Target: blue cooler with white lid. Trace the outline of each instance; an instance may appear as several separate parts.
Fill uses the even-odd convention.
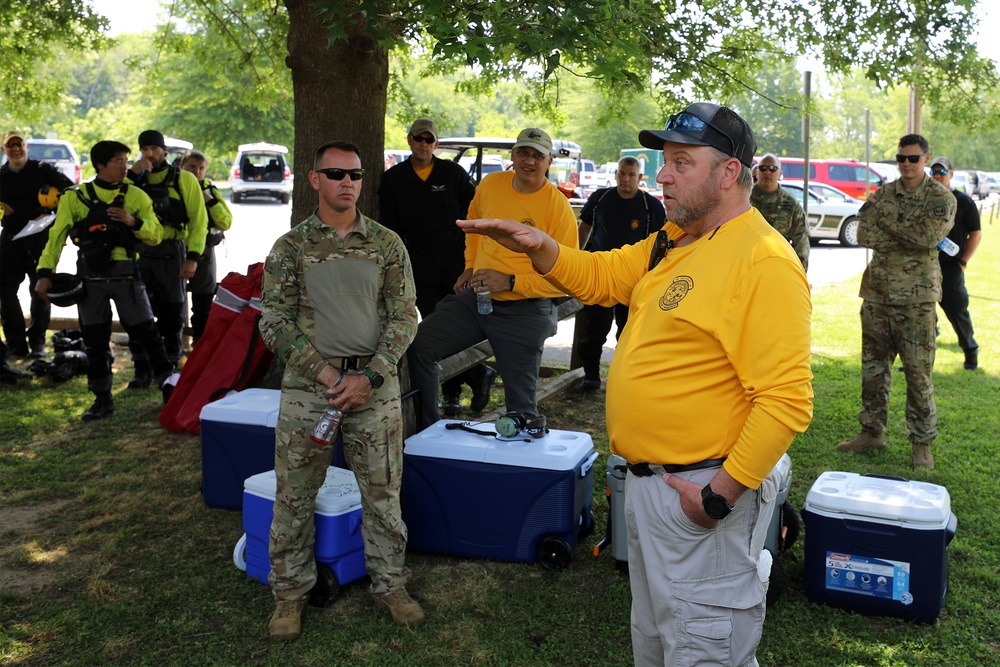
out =
[[[802,513],[805,530],[805,592],[811,601],[869,614],[892,616],[932,623],[940,613],[948,587],[949,564],[947,548],[956,533],[957,517],[951,512],[950,495],[943,486],[919,481],[827,470],[818,478],[808,493]]]
[[[589,434],[552,429],[542,438],[532,438],[524,434],[509,438],[498,437],[492,423],[476,424],[470,427],[487,435],[469,432],[449,425],[463,422],[442,420],[405,440],[402,495],[403,513],[408,530],[408,548],[458,556],[530,563],[539,562],[548,567],[566,567],[571,559],[571,550],[575,543],[592,532],[593,463],[598,457]]]
[[[361,498],[355,477],[351,471],[332,466],[327,469],[327,476],[317,495],[315,516],[316,534],[314,550],[317,563],[329,565],[340,585],[362,578],[367,574],[364,558],[364,546],[361,531]],[[246,478],[243,499],[244,554],[246,574],[262,583],[268,584],[268,576],[271,569],[268,550],[276,487],[275,470],[271,470]]]
[[[237,392],[203,406],[200,416],[202,460],[202,492],[205,503],[212,507],[241,509],[243,501],[244,480],[251,476],[274,468],[275,428],[278,419],[280,400],[280,390],[252,388]]]

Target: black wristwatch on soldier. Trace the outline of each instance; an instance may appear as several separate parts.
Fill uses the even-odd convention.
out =
[[[710,518],[717,520],[721,520],[725,518],[732,512],[734,508],[729,506],[725,497],[712,491],[710,484],[706,484],[702,491],[703,506],[706,513]]]
[[[368,379],[373,389],[378,389],[384,384],[384,377],[372,368],[366,366],[362,372]]]

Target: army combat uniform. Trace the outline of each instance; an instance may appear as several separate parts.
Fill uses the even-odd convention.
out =
[[[863,300],[861,311],[862,333],[862,402],[859,418],[863,431],[880,438],[886,425],[892,378],[892,365],[898,353],[907,382],[906,419],[911,445],[930,445],[936,437],[936,409],[933,393],[932,374],[935,356],[936,302],[941,298],[941,275],[937,245],[952,227],[957,202],[950,191],[926,176],[912,193],[898,180],[887,184],[870,196],[859,212],[858,238],[860,245],[872,249],[874,255],[863,275],[859,294]]]
[[[362,527],[366,564],[375,596],[402,589],[411,574],[404,564],[407,531],[401,517],[402,429],[397,365],[415,334],[417,322],[414,282],[408,256],[398,235],[359,213],[355,228],[343,239],[314,215],[277,240],[268,256],[263,283],[260,330],[267,345],[286,363],[276,434],[275,464],[277,491],[270,537],[271,583],[277,601],[304,599],[316,581],[314,515],[316,496],[332,457],[332,446],[316,444],[309,434],[328,405],[324,386],[315,380],[326,364],[347,371],[368,366],[384,377],[384,383],[366,404],[345,414],[341,425],[346,461],[357,477],[362,500]]]
[[[755,185],[751,193],[750,203],[760,212],[767,222],[787,240],[800,260],[804,269],[808,270],[808,261],[810,248],[808,231],[806,226],[804,213],[801,206],[792,195],[779,186],[775,192],[771,193],[764,192],[759,186]]]

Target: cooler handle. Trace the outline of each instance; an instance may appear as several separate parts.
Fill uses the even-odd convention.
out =
[[[351,512],[348,524],[349,524],[349,533],[352,535],[356,534],[360,528],[362,523],[362,519],[361,512]]]
[[[581,478],[585,478],[589,474],[592,469],[595,462],[599,455],[600,454],[594,450],[582,464],[580,470],[580,474]]]
[[[949,545],[956,533],[958,521],[957,516],[951,512],[945,532],[945,546]]]
[[[873,473],[867,473],[863,476],[894,481],[906,482],[911,481],[903,477],[888,475]]]

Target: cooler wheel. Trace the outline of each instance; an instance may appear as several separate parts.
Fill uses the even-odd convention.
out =
[[[246,549],[247,535],[244,533],[236,544],[233,553],[233,561],[236,567],[242,571],[246,572]]]
[[[332,568],[325,564],[321,563],[317,563],[317,580],[315,585],[309,595],[309,603],[311,606],[323,608],[330,606],[339,595],[339,581]]]
[[[766,605],[768,609],[779,599],[787,586],[787,580],[785,571],[781,560],[776,556],[774,556],[772,562],[767,593],[766,594]]]
[[[536,553],[536,558],[539,563],[547,569],[564,569],[570,564],[571,558],[571,548],[567,541],[560,537],[547,536],[540,541]]]
[[[779,534],[777,555],[782,553],[790,548],[796,541],[801,531],[801,519],[798,513],[790,501],[786,500],[783,504],[781,510],[780,534]]]

